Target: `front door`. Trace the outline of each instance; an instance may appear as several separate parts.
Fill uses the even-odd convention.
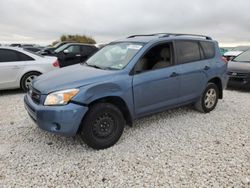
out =
[[[180,86],[180,80],[178,74],[178,67],[174,66],[173,67],[169,67],[157,70],[147,72],[139,74],[134,76],[133,81],[134,102],[135,112],[138,117],[142,116],[159,111],[169,106],[177,104],[178,102]]]
[[[80,45],[73,45],[69,46],[66,50],[67,50],[67,53],[65,53],[64,52],[63,57],[60,62],[62,67],[67,66],[68,66],[80,63],[81,61],[81,55],[82,57]]]
[[[179,66],[175,64],[173,56],[173,48],[172,43],[164,43],[152,47],[139,61],[135,66],[134,70],[133,83],[134,105],[135,115],[138,117],[164,110],[165,109],[174,105],[178,104],[179,93],[180,85],[179,71]]]

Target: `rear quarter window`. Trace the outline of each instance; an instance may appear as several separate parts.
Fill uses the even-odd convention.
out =
[[[30,61],[34,60],[33,58],[25,54],[14,50],[4,49],[0,49],[0,62],[10,62],[25,61]]]
[[[19,52],[17,52],[17,53],[19,57],[19,61],[30,61],[35,60],[33,58],[23,53]]]
[[[177,41],[175,42],[176,46],[176,53],[179,65],[180,64],[182,64],[195,61],[201,60],[200,50],[199,43],[195,41]]]
[[[209,59],[214,57],[215,55],[215,46],[213,42],[208,42],[202,41],[200,42],[201,46],[204,56],[205,59]]]
[[[0,62],[14,62],[19,60],[18,57],[18,53],[17,55],[16,51],[5,49],[0,49]]]

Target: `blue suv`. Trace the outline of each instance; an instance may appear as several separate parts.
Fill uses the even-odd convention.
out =
[[[165,33],[130,36],[127,38],[113,42],[104,47],[87,60],[86,62],[44,74],[35,79],[32,84],[29,91],[24,98],[25,106],[29,114],[39,127],[47,131],[67,136],[73,136],[79,133],[85,142],[91,147],[97,149],[103,149],[114,145],[119,139],[123,132],[125,124],[132,125],[133,120],[172,108],[189,104],[194,104],[195,108],[202,112],[207,113],[213,110],[216,106],[218,99],[222,99],[223,95],[223,90],[227,83],[227,63],[222,59],[217,42],[206,36],[196,35]]]

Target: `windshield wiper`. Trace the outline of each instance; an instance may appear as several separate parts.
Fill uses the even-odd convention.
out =
[[[84,63],[88,66],[93,67],[99,69],[104,69],[101,67],[96,65],[92,65],[87,63]]]
[[[96,65],[89,64],[85,62],[84,64],[88,66],[93,67],[98,69],[107,70],[118,70],[120,69],[109,67],[103,67]],[[81,64],[82,64],[82,63],[81,62]]]
[[[108,70],[121,70],[119,69],[110,67],[106,67],[103,69]]]

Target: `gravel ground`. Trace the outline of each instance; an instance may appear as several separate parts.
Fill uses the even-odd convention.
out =
[[[224,99],[219,101],[217,108],[209,114],[203,114],[195,111],[188,107],[175,109],[136,121],[133,128],[127,127],[120,140],[116,145],[106,150],[96,151],[86,146],[79,137],[71,138],[66,138],[42,131],[31,121],[24,109],[23,102],[24,94],[19,91],[9,91],[0,93],[0,187],[109,187],[229,187],[250,187],[250,92],[227,90],[224,93]]]

